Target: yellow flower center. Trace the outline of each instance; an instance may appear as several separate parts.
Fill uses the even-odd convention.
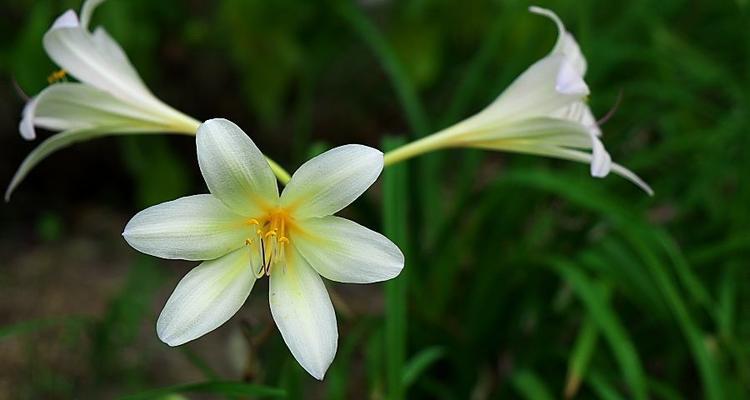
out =
[[[290,238],[289,234],[295,225],[291,216],[288,211],[281,209],[275,209],[260,218],[251,218],[246,222],[254,228],[254,234],[245,240],[245,244],[255,253],[251,258],[253,262],[252,266],[257,279],[264,275],[270,276],[273,268],[278,265],[281,265],[282,271],[286,266],[285,248],[290,242]]]

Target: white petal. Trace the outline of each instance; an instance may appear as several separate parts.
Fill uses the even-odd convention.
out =
[[[551,10],[536,6],[530,6],[529,11],[535,14],[545,16],[551,19],[556,25],[558,29],[558,44],[561,37],[567,32],[560,18]]]
[[[599,137],[602,136],[602,132],[590,108],[586,105],[582,112],[582,115],[580,121],[583,125],[589,128],[590,132]]]
[[[64,28],[71,28],[79,26],[79,22],[77,14],[72,10],[68,10],[58,17],[54,22],[51,29]]]
[[[288,262],[284,269],[277,264],[271,272],[270,280],[269,301],[273,317],[285,342],[293,355],[304,369],[314,377],[322,380],[336,353],[338,334],[335,313],[326,289],[320,277],[307,263],[302,256],[289,245]]]
[[[482,126],[497,121],[518,120],[528,118],[552,116],[559,110],[584,99],[589,92],[583,81],[570,76],[573,71],[562,55],[553,54],[538,61],[521,74],[496,100],[481,112],[464,123],[469,129]]]
[[[581,124],[584,127],[591,133],[597,136],[601,136],[601,131],[595,118],[591,110],[585,101],[579,101],[557,111],[551,114],[552,116]]]
[[[94,39],[93,35],[81,27],[53,27],[45,35],[43,39],[44,48],[52,60],[71,75],[82,82],[87,83],[102,90],[107,91],[124,100],[150,107],[160,108],[164,106],[150,93],[129,61],[114,56],[108,52],[103,52],[101,43]]]
[[[33,107],[24,118],[22,124],[30,119],[35,126],[53,130],[63,130],[93,128],[104,125],[127,124],[138,126],[148,125],[168,130],[173,121],[167,116],[153,113],[153,111],[143,109],[115,97],[109,93],[85,84],[77,83],[58,83],[48,87],[35,97]]]
[[[22,114],[22,119],[19,125],[19,130],[22,137],[27,140],[32,140],[36,138],[36,134],[34,126],[34,120],[36,109],[38,103],[36,97],[29,100],[24,107]]]
[[[555,90],[562,94],[583,97],[589,94],[589,89],[583,78],[576,69],[572,66],[570,62],[565,61],[562,64],[558,72],[555,86]]]
[[[538,145],[547,146],[551,145],[585,149],[591,148],[591,130],[580,123],[561,118],[535,117],[505,123],[495,126],[489,125],[462,138],[461,144],[467,146],[479,146],[483,148],[493,148],[499,150],[503,150],[509,145],[520,143],[530,146]]]
[[[97,6],[101,4],[105,0],[86,0],[83,5],[81,11],[81,26],[86,30],[88,26],[93,12]]]
[[[580,76],[585,76],[587,68],[587,62],[577,42],[569,32],[566,32],[558,42],[555,51],[564,54],[569,63],[570,63]]]
[[[125,52],[119,45],[106,31],[103,27],[97,27],[94,31],[92,35],[94,43],[95,43],[100,51],[116,60],[119,60],[132,66]]]
[[[349,220],[334,216],[327,216],[298,222],[309,235],[294,237],[293,244],[311,266],[322,276],[333,281],[349,283],[370,283],[383,281],[396,277],[404,267],[404,255],[396,245],[384,236],[363,226]]]
[[[654,196],[654,192],[652,188],[642,179],[632,171],[616,163],[612,163],[611,170],[616,174],[630,181],[638,186],[643,190],[650,196]]]
[[[135,215],[128,223],[123,232],[124,238],[132,247],[141,252],[158,257],[170,259],[208,260],[220,257],[244,245],[245,240],[254,230],[246,224],[244,218],[231,211],[212,195],[206,194],[185,197],[148,208]]]
[[[282,193],[281,202],[284,206],[295,209],[295,215],[299,218],[306,218],[330,215],[344,208],[356,199],[376,181],[383,168],[383,154],[378,150],[363,145],[349,144],[332,149],[310,160],[301,166],[293,175],[290,181]]]
[[[592,154],[577,150],[554,146],[546,146],[522,144],[513,144],[504,148],[504,150],[512,151],[522,153],[540,155],[591,164],[593,160]],[[638,186],[648,194],[653,197],[654,193],[651,187],[636,174],[624,167],[616,163],[612,162],[610,166],[612,172],[630,181]]]
[[[604,177],[608,175],[611,169],[611,163],[612,165],[611,157],[604,147],[598,136],[591,134],[592,146],[591,175],[595,177]]]
[[[19,167],[5,192],[5,200],[9,201],[11,195],[14,190],[34,167],[45,158],[56,151],[73,144],[105,136],[129,134],[141,134],[159,132],[151,127],[135,127],[131,125],[114,125],[112,126],[102,126],[91,129],[72,130],[59,133],[48,138],[40,144],[27,156]]]
[[[233,316],[245,302],[254,284],[256,279],[250,267],[250,251],[246,246],[218,259],[204,262],[192,270],[181,280],[168,300],[157,322],[157,334],[161,340],[171,346],[177,346],[197,338],[219,327]]]
[[[545,16],[551,19],[556,25],[558,29],[558,38],[555,46],[551,52],[564,54],[573,67],[580,76],[584,76],[586,71],[587,65],[586,61],[581,52],[578,44],[571,34],[567,31],[561,20],[553,11],[539,7],[532,6],[528,9],[533,13]]]
[[[263,155],[253,142],[237,125],[225,119],[212,119],[203,123],[198,129],[196,141],[199,165],[209,190],[232,210],[243,215],[253,217],[257,216],[278,203],[278,186],[273,173]]]

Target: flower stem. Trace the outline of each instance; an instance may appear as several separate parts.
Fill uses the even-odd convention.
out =
[[[423,154],[429,152],[448,146],[449,144],[445,137],[446,130],[436,133],[398,147],[392,150],[388,151],[384,154],[384,166],[389,166]]]
[[[282,185],[286,185],[290,181],[291,177],[289,173],[282,167],[272,159],[266,156],[266,159],[274,174]]]

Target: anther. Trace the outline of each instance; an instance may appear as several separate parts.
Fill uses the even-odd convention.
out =
[[[47,79],[49,84],[52,84],[65,79],[67,73],[64,69],[60,69],[60,70],[55,71],[50,74]]]

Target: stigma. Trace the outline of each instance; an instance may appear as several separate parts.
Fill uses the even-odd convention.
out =
[[[251,267],[256,277],[269,276],[280,269],[283,274],[286,268],[286,248],[290,243],[288,234],[289,228],[289,216],[283,212],[273,212],[260,219],[250,219],[246,222],[254,228],[254,234],[245,240],[245,245],[249,247],[251,251]]]

